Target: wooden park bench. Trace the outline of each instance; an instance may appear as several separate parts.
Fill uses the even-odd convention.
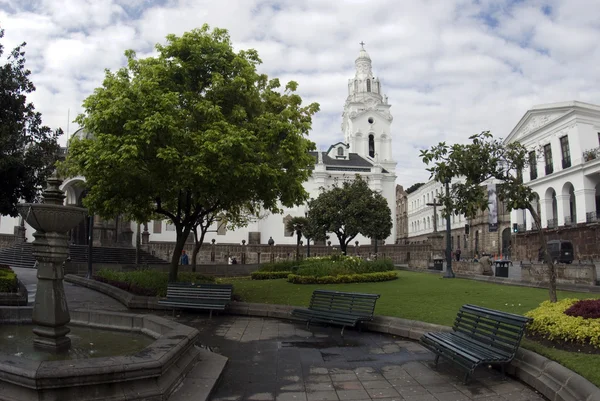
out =
[[[224,310],[231,301],[234,287],[230,284],[211,284],[200,283],[196,284],[188,283],[169,283],[167,289],[167,294],[166,298],[160,299],[158,303],[160,305],[173,307],[173,313],[176,308],[197,309],[208,309],[212,318],[212,310]]]
[[[478,365],[500,365],[505,377],[505,366],[513,360],[525,330],[526,325],[531,319],[523,316],[472,305],[463,305],[459,311],[453,326],[453,332],[432,332],[424,334],[419,342],[436,354],[435,363],[436,368],[440,356],[458,365],[467,371],[464,380],[466,385],[470,376]]]
[[[355,327],[359,322],[372,320],[376,302],[380,295],[376,294],[369,294],[342,292],[323,290],[315,290],[312,295],[308,309],[296,309],[292,311],[292,315],[302,318],[307,320],[307,329],[311,322],[318,322],[342,325],[341,335],[342,337],[346,326]]]

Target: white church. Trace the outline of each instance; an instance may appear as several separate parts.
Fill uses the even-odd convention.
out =
[[[392,156],[392,117],[387,97],[383,93],[380,80],[373,75],[371,58],[362,45],[355,63],[356,71],[354,77],[348,80],[348,94],[343,110],[341,126],[345,141],[332,144],[327,151],[312,152],[315,164],[312,175],[303,185],[311,198],[318,198],[321,189],[346,180],[353,180],[357,173],[369,183],[370,188],[382,194],[387,200],[394,226],[389,237],[384,241],[388,244],[394,244],[396,237],[396,163]],[[210,243],[212,239],[221,244],[238,244],[244,241],[248,244],[267,244],[271,237],[278,244],[295,244],[296,239],[293,233],[285,230],[285,222],[295,216],[304,216],[309,208],[306,205],[284,210],[282,214],[265,213],[246,227],[228,231],[224,225],[211,227],[205,238],[205,242]],[[94,246],[130,246],[134,244],[137,224],[118,218],[108,220],[94,219]],[[175,240],[175,227],[166,220],[149,222],[141,227],[150,242],[171,242]],[[83,177],[72,177],[64,181],[61,188],[66,194],[65,202],[69,204],[81,204]],[[0,221],[0,235],[14,234],[22,222],[18,218],[1,216]],[[71,232],[72,243],[83,244],[87,242],[87,221]],[[33,241],[33,230],[25,224],[27,239]],[[370,239],[359,236],[354,240],[362,244],[371,243]],[[334,246],[338,244],[337,237],[331,234],[329,239]],[[73,135],[86,135],[80,130]]]

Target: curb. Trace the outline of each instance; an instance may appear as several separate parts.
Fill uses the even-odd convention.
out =
[[[507,368],[507,372],[533,388],[552,401],[600,401],[600,389],[583,377],[567,368],[543,356],[520,347],[513,361]],[[451,327],[387,316],[375,316],[373,320],[365,324],[369,331],[391,334],[417,341],[424,333],[432,331],[451,331]],[[66,275],[65,280],[106,294],[116,299],[127,306],[131,303],[133,308],[159,309],[164,310],[169,308],[159,307],[155,308],[151,305],[157,305],[157,298],[150,297],[134,296],[125,291],[97,281],[71,275]],[[238,302],[232,302],[225,312],[238,315],[276,318],[299,321],[304,321],[291,316],[291,312],[296,306]]]

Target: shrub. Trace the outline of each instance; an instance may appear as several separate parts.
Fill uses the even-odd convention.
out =
[[[566,315],[578,317],[579,315],[585,319],[596,319],[600,318],[600,299],[591,299],[589,300],[581,300],[576,302],[568,308],[565,312]]]
[[[264,264],[260,267],[258,271],[263,272],[272,272],[287,271],[291,271],[293,267],[297,267],[301,262],[293,261],[289,261],[285,260],[287,261],[282,261]]]
[[[0,268],[0,293],[5,292],[18,292],[18,282],[17,277],[13,270],[6,266],[6,268]]]
[[[387,272],[381,272],[357,274],[342,274],[334,276],[331,275],[327,276],[314,276],[291,274],[288,277],[288,282],[296,284],[332,284],[347,283],[370,282],[390,281],[398,278],[396,272]]]
[[[167,291],[168,279],[168,273],[145,269],[126,272],[115,271],[113,270],[103,269],[98,271],[94,279],[108,284],[132,293],[132,294],[146,296],[165,296]],[[197,273],[185,272],[179,272],[178,276],[179,282],[208,283],[215,283],[215,277],[205,276]]]
[[[261,280],[276,279],[287,278],[289,274],[293,273],[290,271],[256,271],[252,273],[251,274],[251,278],[254,280]]]
[[[566,299],[553,303],[545,301],[537,308],[526,313],[525,315],[534,319],[528,326],[530,331],[550,340],[559,340],[587,344],[600,348],[600,319],[586,319],[580,316],[570,316],[564,313],[567,309],[580,300],[574,299]]]

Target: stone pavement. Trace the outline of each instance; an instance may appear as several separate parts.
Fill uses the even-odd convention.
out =
[[[437,371],[432,369],[433,354],[415,342],[385,334],[346,330],[344,338],[340,337],[340,327],[312,326],[308,329],[301,323],[268,318],[222,315],[209,319],[207,313],[182,313],[172,318],[171,312],[157,311],[156,314],[196,328],[200,331],[200,345],[230,358],[221,378],[211,397],[213,401],[236,400],[316,401],[321,400],[349,400],[466,401],[471,400],[494,401],[540,401],[546,399],[524,384],[512,379],[503,381],[499,373],[493,369],[479,368],[468,386],[462,384],[462,372],[446,362],[441,362]],[[108,296],[86,288],[65,283],[65,291],[70,308],[85,308],[124,311],[124,306]],[[30,300],[35,296],[35,269],[14,269],[30,292]]]

